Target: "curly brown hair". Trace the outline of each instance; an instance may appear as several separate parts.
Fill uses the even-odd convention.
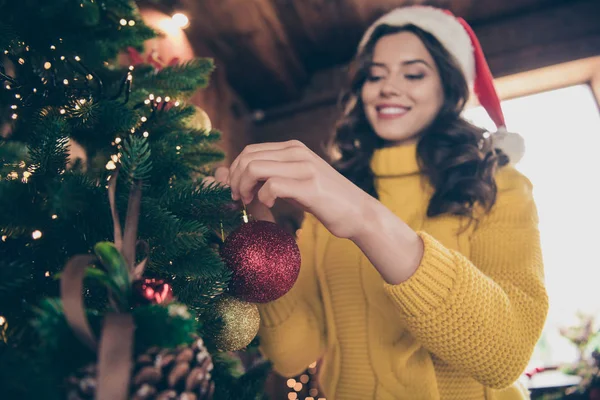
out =
[[[370,162],[375,150],[386,146],[386,141],[375,134],[365,115],[360,93],[363,85],[367,79],[375,45],[382,36],[408,31],[416,35],[423,43],[432,56],[438,68],[444,92],[444,102],[436,118],[420,135],[417,146],[417,157],[422,172],[432,185],[434,192],[427,209],[427,217],[449,214],[474,218],[474,207],[479,204],[488,212],[495,202],[497,192],[495,173],[497,167],[508,163],[508,157],[494,147],[486,131],[464,120],[461,115],[469,96],[469,87],[456,60],[433,35],[413,25],[398,27],[380,25],[374,32],[363,50],[357,55],[350,69],[348,88],[340,100],[345,113],[336,126],[336,132],[330,144],[331,148],[338,153],[338,157],[332,164],[342,174],[373,197],[378,198],[374,182],[375,176],[370,166]]]

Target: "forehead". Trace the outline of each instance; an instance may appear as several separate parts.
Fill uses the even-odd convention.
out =
[[[373,62],[389,65],[398,64],[407,61],[418,59],[423,60],[433,66],[433,58],[419,37],[411,32],[400,32],[393,34],[385,35],[378,40],[374,48],[373,57]]]

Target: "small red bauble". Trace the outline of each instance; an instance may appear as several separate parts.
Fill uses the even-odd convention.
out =
[[[155,279],[146,278],[135,281],[132,286],[134,298],[137,304],[165,304],[171,302],[173,299],[173,293],[171,285],[160,279]]]
[[[253,303],[266,303],[278,299],[291,289],[298,277],[301,263],[300,251],[294,238],[275,223],[264,221],[254,221],[245,223],[227,237],[221,250],[221,255],[233,274],[229,285],[230,293],[234,296],[245,301]]]

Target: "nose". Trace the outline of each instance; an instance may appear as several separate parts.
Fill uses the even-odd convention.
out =
[[[395,79],[389,77],[383,81],[380,89],[380,93],[382,97],[398,96],[401,94],[401,84]]]

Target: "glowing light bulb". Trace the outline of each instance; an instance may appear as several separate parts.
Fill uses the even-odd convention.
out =
[[[181,13],[177,13],[172,16],[172,20],[175,24],[177,26],[182,29],[188,28],[189,24],[189,19],[185,14]]]
[[[44,68],[47,70],[51,68],[52,66],[53,65],[49,62],[45,62],[44,64]]]
[[[143,122],[146,122],[147,121],[147,117],[143,116],[139,119]]]
[[[115,143],[118,144],[123,140],[119,137],[118,136],[115,140]]]
[[[111,160],[109,160],[106,165],[106,169],[108,170],[112,170],[116,169],[116,164]]]
[[[59,217],[55,214],[54,214],[50,217],[54,220],[55,220]]]
[[[144,132],[143,133],[143,137],[147,138],[149,137],[149,133],[150,132],[146,131]]]
[[[134,20],[130,20],[129,22],[128,20],[128,24],[129,26],[133,26],[135,25],[135,21]]]
[[[34,230],[36,231],[32,232],[32,238],[35,240],[37,240],[41,238],[42,236],[42,232],[39,230]]]
[[[127,25],[127,20],[123,19],[120,20],[120,25],[125,26]]]
[[[64,109],[60,109],[59,111],[61,115],[64,115],[66,112],[66,110]]]
[[[3,326],[6,322],[6,321],[5,317],[1,316],[0,317],[0,326]]]
[[[50,277],[50,272],[48,271],[45,272],[45,277]]]

